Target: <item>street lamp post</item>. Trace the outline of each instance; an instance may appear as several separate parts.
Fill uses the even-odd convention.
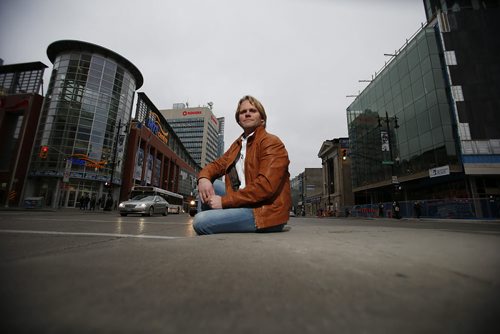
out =
[[[114,171],[115,173],[116,161],[117,155],[118,143],[120,139],[120,133],[122,126],[126,126],[128,124],[122,125],[121,119],[119,119],[119,120],[113,145],[113,154],[111,162],[111,167],[110,180],[108,190],[108,198],[110,198],[112,202],[109,203],[114,203],[113,193]]]
[[[110,183],[108,193],[110,197],[112,197],[113,183],[114,173],[116,162],[117,147],[121,126],[121,119],[119,119],[118,125],[116,133],[116,137],[114,141],[113,152],[112,162],[111,166]]]

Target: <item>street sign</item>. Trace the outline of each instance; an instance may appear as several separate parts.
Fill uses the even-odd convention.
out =
[[[443,176],[448,175],[450,174],[450,170],[449,165],[445,165],[447,166],[443,166],[435,168],[429,169],[429,176],[430,178]]]
[[[392,161],[382,161],[382,164],[387,165],[392,165],[395,163]]]

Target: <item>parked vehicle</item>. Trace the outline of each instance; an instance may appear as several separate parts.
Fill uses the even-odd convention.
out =
[[[131,199],[123,202],[119,204],[118,208],[121,216],[126,216],[129,214],[139,214],[151,216],[155,214],[161,214],[165,217],[168,213],[169,203],[165,199],[160,196],[156,195],[137,195]]]
[[[183,205],[184,199],[182,195],[165,190],[157,187],[149,186],[134,186],[131,191],[130,196],[132,198],[138,195],[155,195],[160,196],[164,199],[169,203],[168,208],[168,213],[173,213],[180,214],[183,210]]]

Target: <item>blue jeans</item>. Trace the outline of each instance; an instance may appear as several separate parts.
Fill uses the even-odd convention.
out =
[[[195,216],[193,222],[193,227],[197,234],[200,235],[220,233],[234,233],[257,232],[277,232],[282,230],[284,225],[258,230],[255,225],[255,220],[252,208],[239,208],[217,209],[211,209],[208,205],[202,204],[200,199],[198,199],[198,212]],[[226,195],[224,182],[217,180],[213,183],[215,194],[221,196]]]
[[[208,205],[201,203],[200,197],[198,200],[198,212],[195,216],[193,222],[193,227],[198,235],[221,233],[242,232],[255,232],[256,229],[253,212],[254,211],[250,208],[211,209]],[[213,183],[215,194],[221,196],[226,195],[224,182],[217,180]]]

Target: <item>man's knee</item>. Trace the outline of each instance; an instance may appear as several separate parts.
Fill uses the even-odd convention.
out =
[[[193,225],[192,223],[193,228],[198,235],[209,234],[210,234],[206,227],[207,221],[206,217],[207,213],[206,211],[201,211],[196,214],[193,220]]]

